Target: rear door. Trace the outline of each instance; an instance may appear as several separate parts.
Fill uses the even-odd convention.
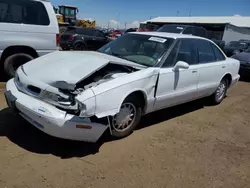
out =
[[[95,30],[94,35],[95,35],[94,37],[94,41],[95,47],[94,45],[95,50],[99,49],[100,48],[107,43],[107,39],[104,33],[98,30]]]
[[[93,29],[82,29],[78,31],[79,35],[80,35],[82,36],[78,39],[81,39],[85,44],[86,46],[87,44],[87,49],[90,50],[95,50],[95,44],[96,46],[95,42],[96,44],[95,39],[96,41],[95,36],[95,30]]]
[[[209,41],[201,39],[195,39],[194,44],[197,49],[198,55],[198,64],[199,62],[198,68],[199,72],[198,93],[198,97],[202,97],[207,96],[211,94],[215,91],[223,76],[228,65],[227,65],[225,56],[224,56],[218,48],[214,44]]]

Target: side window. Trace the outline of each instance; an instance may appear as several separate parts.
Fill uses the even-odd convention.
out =
[[[96,30],[95,32],[95,36],[98,37],[100,37],[104,38],[106,36],[100,31]]]
[[[193,28],[191,27],[187,27],[183,32],[183,34],[192,34],[193,36]]]
[[[46,10],[44,6],[41,2],[35,1],[28,1],[8,0],[0,0],[0,22],[21,24],[21,23],[25,24],[38,25],[49,25],[50,21]]]
[[[213,49],[212,50],[212,46],[211,46],[209,41],[205,40],[199,40],[199,39],[195,41],[196,46],[198,51],[198,55],[199,63],[210,63],[216,61],[216,60]]]
[[[179,61],[183,61],[189,64],[190,65],[198,64],[197,63],[197,59],[196,50],[193,43],[193,39],[181,39],[181,43],[179,48],[175,62],[175,63]]]
[[[206,31],[204,29],[200,28],[194,28],[194,35],[202,37],[206,37]]]
[[[94,30],[88,29],[84,29],[80,28],[82,29],[78,29],[78,33],[83,35],[90,36],[94,36]]]
[[[214,52],[216,59],[216,61],[221,61],[225,60],[225,56],[223,54],[218,48],[218,46],[217,48],[214,44],[210,43]]]
[[[173,48],[169,54],[167,58],[163,64],[162,67],[164,68],[171,67],[176,64],[177,53],[180,45],[180,41],[178,41]]]

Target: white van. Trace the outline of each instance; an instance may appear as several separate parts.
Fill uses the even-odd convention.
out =
[[[47,0],[0,0],[0,66],[1,64],[0,72],[5,72],[8,76],[13,77],[17,68],[21,65],[33,59],[59,49],[59,31],[57,19],[52,4]]]

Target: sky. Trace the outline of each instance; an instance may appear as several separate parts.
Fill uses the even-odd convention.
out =
[[[87,19],[85,18],[96,20],[97,26],[107,26],[114,27],[124,28],[126,23],[126,28],[134,27],[138,27],[139,23],[148,19],[160,16],[189,16],[191,13],[191,16],[234,16],[232,15],[250,16],[250,0],[128,0],[124,1],[120,0],[51,0],[52,4],[57,7],[57,6],[62,4],[71,5],[77,6],[79,10],[78,19]]]

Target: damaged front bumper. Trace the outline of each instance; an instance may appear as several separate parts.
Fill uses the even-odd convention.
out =
[[[54,106],[44,102],[40,100],[25,94],[19,91],[16,86],[13,79],[12,79],[6,83],[6,94],[5,94],[7,102],[10,107],[15,109],[20,115],[33,125],[42,131],[52,136],[65,139],[83,141],[91,142],[95,142],[101,137],[104,132],[108,127],[108,125],[104,125],[99,123],[91,122],[89,118],[82,119],[74,115],[68,114],[64,111],[60,110]]]

